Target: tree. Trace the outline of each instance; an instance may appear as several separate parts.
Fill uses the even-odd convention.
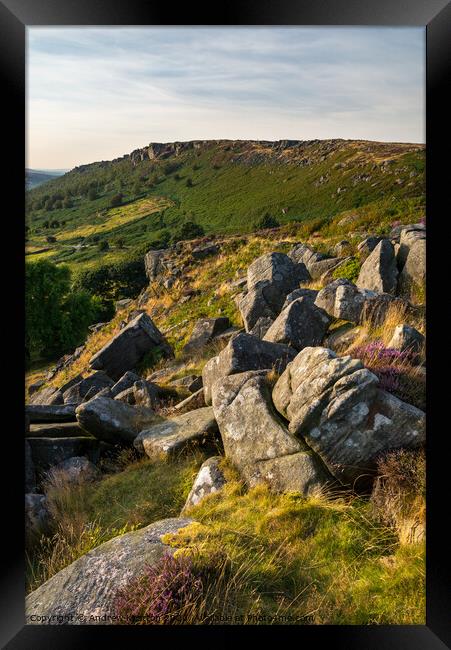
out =
[[[125,239],[121,237],[115,240],[115,244],[116,248],[121,249],[123,249],[125,244]]]
[[[280,226],[280,224],[275,217],[271,216],[269,213],[265,213],[256,223],[255,225],[257,229],[263,229],[276,228]]]
[[[91,188],[90,190],[89,188],[88,194],[87,196],[88,200],[92,201],[98,198],[97,192],[95,188]]]
[[[188,221],[183,224],[180,227],[173,237],[173,242],[176,243],[177,241],[194,239],[205,235],[205,231],[201,226],[197,224],[192,221]]]
[[[109,250],[109,244],[107,240],[101,240],[98,245],[98,247],[99,251],[103,252]]]
[[[112,197],[110,201],[110,206],[112,207],[116,207],[122,204],[123,196],[124,195],[120,192],[119,192]]]

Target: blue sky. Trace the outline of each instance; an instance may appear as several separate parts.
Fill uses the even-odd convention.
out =
[[[424,28],[308,28],[155,28],[27,27],[27,166],[34,168],[70,168],[76,165],[117,157],[149,143],[196,139],[283,139],[352,138],[404,142],[424,142],[425,120],[425,51]]]

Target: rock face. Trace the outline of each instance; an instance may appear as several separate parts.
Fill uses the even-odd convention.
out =
[[[393,335],[387,347],[401,351],[410,350],[414,352],[419,352],[425,343],[425,337],[416,329],[405,324],[401,324],[395,328]]]
[[[286,428],[272,406],[270,391],[263,372],[252,371],[234,375],[216,383],[213,389],[213,409],[220,430],[226,456],[236,465],[250,486],[263,482],[268,482],[274,490],[282,491],[294,490],[306,494],[322,485],[328,479],[320,461],[303,442],[295,439]]]
[[[261,317],[274,320],[281,310],[287,294],[296,289],[301,281],[306,281],[310,278],[303,264],[296,264],[286,255],[282,253],[268,253],[258,258],[249,266],[247,274],[247,287],[248,291],[239,302],[239,308],[242,316],[246,331],[250,331]]]
[[[99,441],[93,438],[81,437],[73,437],[71,438],[29,438],[28,441],[30,445],[33,462],[36,468],[40,472],[45,472],[50,468],[66,460],[75,456],[85,456],[92,462],[97,462],[100,456],[100,446]]]
[[[399,243],[400,244],[397,256],[398,269],[402,270],[407,260],[410,250],[416,242],[426,240],[426,229],[424,225],[420,224],[413,224],[401,229]]]
[[[133,369],[146,353],[155,348],[160,348],[165,356],[171,356],[172,352],[161,333],[146,313],[141,313],[132,320],[99,351],[90,359],[90,366],[95,369],[103,370],[111,377],[117,380],[127,371]]]
[[[76,421],[75,411],[76,405],[26,405],[25,408],[26,415],[31,423],[60,422],[72,422]]]
[[[393,244],[387,239],[382,239],[379,243],[366,259],[361,267],[356,284],[358,288],[381,292],[394,294],[396,293],[398,273]]]
[[[163,261],[166,254],[167,254],[167,250],[163,249],[158,250],[152,250],[147,253],[144,258],[145,270],[148,278],[151,283],[161,274],[164,269]]]
[[[418,409],[401,401],[392,395],[378,389],[378,378],[362,365],[362,361],[348,357],[339,357],[328,348],[312,347],[302,350],[277,381],[273,391],[273,399],[277,410],[289,420],[289,431],[303,438],[307,443],[321,458],[333,476],[342,483],[351,484],[374,469],[376,458],[387,450],[401,447],[416,448],[425,442],[425,414]]]
[[[63,392],[64,403],[69,404],[81,404],[89,392],[90,398],[105,388],[113,387],[114,382],[104,371],[97,371],[88,377],[80,381]]]
[[[277,372],[281,372],[297,353],[289,346],[272,343],[268,341],[263,341],[251,335],[243,333],[234,337],[219,355],[211,359],[205,366],[202,373],[204,390],[205,402],[211,405],[212,395],[211,391],[214,382],[229,375],[251,370],[258,370],[275,368]]]
[[[213,443],[218,437],[218,427],[211,407],[203,407],[173,418],[169,418],[142,431],[136,438],[134,442],[135,448],[151,457],[171,456],[194,444]]]
[[[100,440],[113,443],[132,443],[138,433],[148,426],[157,422],[159,418],[152,409],[136,406],[131,406],[120,401],[105,397],[97,397],[77,407],[76,412],[77,420],[83,429]]]
[[[280,314],[268,330],[263,338],[264,341],[288,345],[299,351],[307,346],[313,346],[321,344],[330,323],[331,319],[325,311],[319,308],[307,297],[301,297],[289,304]]]
[[[195,480],[181,513],[182,515],[191,507],[196,505],[206,496],[220,490],[225,485],[226,480],[219,464],[221,460],[221,456],[216,456],[210,458],[203,463]]]
[[[173,518],[153,523],[146,527],[114,538],[89,552],[59,572],[26,597],[26,617],[28,623],[37,624],[111,624],[112,606],[117,590],[126,586],[129,581],[141,573],[145,565],[154,565],[166,554],[173,554],[175,549],[162,543],[161,539],[165,534],[174,533],[193,522],[189,519]]]
[[[418,239],[410,245],[406,261],[399,276],[398,285],[398,294],[411,298],[419,291],[424,294],[426,282],[426,239]],[[423,298],[420,302],[424,302]]]
[[[64,473],[65,478],[68,483],[78,484],[82,483],[91,482],[97,480],[101,477],[101,472],[93,463],[83,456],[77,456],[66,459],[51,469],[49,473],[49,477],[50,479],[58,473]]]
[[[200,350],[211,342],[215,337],[228,329],[231,325],[229,319],[226,317],[221,317],[217,318],[207,318],[198,320],[195,325],[188,343],[184,346],[183,351],[186,354],[192,354]]]

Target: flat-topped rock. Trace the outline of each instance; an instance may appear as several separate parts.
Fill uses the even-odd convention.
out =
[[[94,438],[82,437],[81,436],[68,438],[46,438],[44,437],[27,439],[30,445],[33,462],[37,470],[42,472],[74,456],[86,456],[91,462],[96,463],[100,456],[100,448],[99,441]]]
[[[26,434],[26,436],[36,438],[40,437],[55,438],[77,437],[80,436],[86,437],[88,435],[77,422],[61,422],[57,423],[49,423],[31,424],[29,430]]]
[[[75,422],[76,418],[75,411],[76,405],[65,404],[57,405],[33,405],[29,404],[25,406],[25,411],[30,423],[71,422]]]

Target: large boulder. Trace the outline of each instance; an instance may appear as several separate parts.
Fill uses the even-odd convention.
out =
[[[100,370],[81,380],[64,391],[63,396],[65,404],[81,404],[89,392],[90,398],[105,388],[113,387],[114,381],[103,371]]]
[[[207,495],[218,492],[225,484],[226,480],[220,466],[221,456],[216,456],[210,458],[203,463],[197,475],[192,488],[188,496],[184,506],[181,512],[182,515],[191,507],[196,505]]]
[[[276,413],[271,401],[270,391],[264,372],[251,371],[230,376],[216,383],[213,388],[213,409],[221,433],[225,454],[239,470],[250,487],[263,482],[267,483],[276,491],[296,491],[306,495],[325,483],[328,477],[320,461],[302,441],[296,440]]]
[[[178,416],[166,419],[141,431],[134,441],[134,445],[137,450],[146,454],[150,457],[168,457],[195,445],[210,444],[214,443],[218,437],[218,427],[211,407],[198,408]]]
[[[304,440],[321,458],[333,476],[343,484],[354,484],[358,479],[365,480],[375,468],[378,457],[389,450],[397,448],[417,448],[425,442],[425,416],[424,412],[379,389],[377,377],[362,365],[361,361],[348,356],[340,357],[327,348],[311,347],[301,351],[280,377],[273,390],[273,400],[278,411],[289,420],[288,431]]]
[[[164,258],[167,252],[167,249],[161,249],[159,250],[151,250],[145,255],[144,260],[146,274],[150,282],[154,281],[164,270]]]
[[[372,252],[383,238],[378,236],[368,236],[358,244],[357,249],[362,260],[367,258]]]
[[[145,354],[151,350],[157,348],[166,356],[172,356],[172,350],[161,333],[146,313],[140,313],[132,320],[99,351],[90,359],[90,366],[94,369],[103,370],[116,381],[128,370],[132,370]]]
[[[387,347],[398,350],[402,352],[408,350],[417,353],[421,351],[425,342],[425,337],[416,329],[405,324],[401,324],[396,327],[393,333],[393,335]]]
[[[152,424],[158,422],[159,418],[152,409],[146,407],[132,406],[118,400],[105,397],[95,397],[95,398],[78,406],[76,410],[77,420],[83,429],[98,439],[111,443],[132,443],[140,431]]]
[[[422,224],[414,224],[412,225],[406,226],[400,231],[399,249],[397,255],[397,262],[399,270],[402,270],[407,260],[411,247],[418,241],[424,241],[426,238],[426,227]]]
[[[99,460],[101,451],[99,441],[94,438],[83,437],[61,438],[27,438],[30,445],[33,462],[36,469],[39,473],[45,472],[52,467],[66,460],[75,456],[86,456],[91,462],[95,463]]]
[[[29,403],[35,405],[59,405],[64,403],[64,399],[63,394],[59,389],[50,386],[32,394],[29,400]]]
[[[129,388],[131,388],[134,384],[142,379],[139,375],[131,371],[127,371],[111,388],[110,395],[114,398],[122,392]]]
[[[305,347],[319,345],[322,341],[326,333],[331,320],[328,314],[323,310],[319,308],[307,297],[301,297],[289,304],[281,313],[270,327],[264,336],[262,340],[282,344],[288,345],[299,351]]]
[[[156,522],[138,530],[115,537],[87,553],[55,575],[37,589],[28,595],[26,601],[26,621],[31,624],[52,624],[56,625],[73,624],[111,624],[114,614],[114,599],[118,590],[124,587],[144,570],[145,566],[154,565],[166,554],[173,554],[175,549],[160,541],[165,534],[175,533],[193,522],[189,519],[173,518]]]
[[[228,329],[231,325],[229,319],[226,317],[218,317],[216,318],[205,318],[201,319],[196,322],[192,333],[189,340],[183,349],[183,353],[188,354],[192,354],[197,352],[213,341],[214,338]]]
[[[221,351],[219,355],[211,359],[205,366],[202,373],[203,381],[205,402],[210,405],[212,400],[211,389],[215,381],[230,375],[250,370],[274,369],[278,372],[282,372],[288,362],[294,358],[296,353],[292,347],[261,340],[249,334],[243,333],[233,338],[226,347]]]
[[[398,273],[393,244],[387,239],[382,239],[379,243],[362,264],[356,284],[358,288],[392,294],[396,293]]]
[[[29,405],[31,404],[25,406],[25,413],[31,423],[63,422],[72,422],[76,421],[75,411],[76,405],[66,405],[62,404],[54,405]]]
[[[28,431],[26,433],[26,437],[31,437],[36,438],[40,437],[55,438],[74,437],[87,435],[77,422],[58,422],[56,423],[49,423],[31,424]]]
[[[398,290],[399,294],[408,298],[414,298],[418,301],[424,303],[425,299],[426,273],[426,239],[418,239],[410,245],[406,261],[399,275],[398,284]]]

